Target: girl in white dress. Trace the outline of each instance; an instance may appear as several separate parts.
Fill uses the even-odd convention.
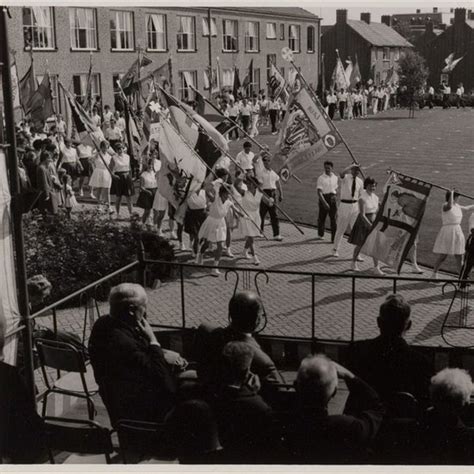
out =
[[[446,192],[446,201],[442,208],[442,226],[436,238],[433,250],[438,256],[433,269],[432,279],[438,278],[438,269],[449,254],[455,257],[459,273],[461,272],[462,266],[462,259],[465,249],[465,238],[461,226],[463,216],[462,211],[474,209],[474,205],[468,206],[461,206],[458,204],[459,194],[453,190]]]
[[[92,190],[92,193],[100,204],[105,204],[110,213],[110,190],[112,182],[112,177],[110,171],[110,164],[112,159],[108,142],[104,140],[100,144],[99,148],[100,150],[100,156],[97,150],[94,154],[94,169],[89,184]],[[108,165],[109,169],[106,169]]]
[[[241,215],[240,211],[238,211],[230,200],[230,192],[226,184],[222,184],[216,192],[216,188],[207,190],[208,198],[210,203],[208,216],[201,227],[198,233],[200,245],[196,259],[196,263],[202,264],[203,259],[203,255],[210,243],[216,243],[216,248],[214,254],[214,266],[218,267],[222,253],[223,245],[226,239],[227,227],[225,218],[230,209],[233,209],[237,214]],[[211,275],[216,276],[221,275],[217,267],[211,271]]]
[[[349,237],[348,242],[354,245],[353,257],[351,267],[353,271],[360,271],[357,262],[362,260],[359,256],[360,251],[370,231],[379,207],[379,198],[375,193],[376,183],[373,178],[367,177],[364,182],[364,189],[359,200],[359,214]],[[379,261],[373,257],[374,267],[373,271],[378,275],[384,275],[379,265]]]
[[[261,226],[260,209],[260,204],[263,199],[270,208],[274,204],[274,200],[263,194],[259,189],[259,184],[256,178],[252,176],[247,176],[245,183],[247,190],[242,187],[240,182],[236,182],[235,186],[237,190],[242,196],[241,205],[246,212],[240,221],[240,228],[242,235],[246,238],[244,249],[246,259],[253,259],[254,265],[259,265],[260,262],[255,252],[254,243],[254,238],[262,235],[260,230]]]

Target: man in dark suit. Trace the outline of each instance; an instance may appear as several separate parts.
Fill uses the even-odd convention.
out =
[[[345,368],[322,355],[307,356],[301,363],[295,384],[297,395],[297,405],[294,416],[288,435],[296,463],[327,464],[347,464],[366,463],[368,459],[368,450],[379,429],[384,413],[383,405],[376,392],[362,380]],[[352,412],[342,415],[328,415],[328,403],[336,393],[338,385],[338,378],[344,380],[354,400]]]
[[[112,288],[109,299],[110,305],[110,314],[99,318],[93,327],[89,341],[89,352],[95,378],[99,386],[99,391],[109,412],[113,425],[119,418],[137,419],[149,421],[161,421],[174,404],[176,391],[176,384],[162,349],[155,336],[151,327],[146,318],[147,295],[143,287],[137,284],[125,283]]]
[[[222,367],[222,350],[227,343],[233,341],[245,342],[251,346],[254,352],[251,368],[252,373],[258,375],[263,385],[265,385],[284,382],[270,357],[262,349],[252,334],[258,326],[262,315],[263,309],[260,298],[256,293],[249,291],[242,291],[234,295],[229,302],[229,313],[230,325],[224,328],[213,328],[207,325],[200,325],[199,330],[199,336],[200,346],[197,350],[198,368],[198,378],[203,385],[209,388],[219,384]]]
[[[381,306],[377,323],[381,334],[373,339],[356,342],[351,346],[347,360],[349,369],[373,387],[378,393],[385,400],[396,392],[409,392],[421,401],[428,399],[428,390],[433,370],[432,366],[427,358],[417,350],[409,346],[404,337],[411,326],[411,308],[401,295],[389,295]],[[350,406],[351,399],[347,402]]]

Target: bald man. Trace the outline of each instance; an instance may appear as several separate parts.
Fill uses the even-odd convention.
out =
[[[176,391],[176,384],[170,367],[165,358],[165,354],[156,338],[150,325],[146,318],[147,296],[143,287],[136,284],[124,283],[112,288],[109,296],[110,314],[99,318],[93,327],[89,341],[89,352],[95,378],[99,386],[99,390],[110,415],[112,424],[120,418],[135,419],[149,421],[161,421],[174,404]]]
[[[378,432],[384,413],[384,408],[376,392],[362,380],[358,378],[350,371],[322,355],[306,357],[301,363],[295,383],[298,402],[291,436],[297,463],[333,464],[350,463],[362,463],[367,462],[367,448]],[[328,404],[336,393],[339,379],[344,380],[351,394],[357,401],[351,413],[334,415],[328,415]]]

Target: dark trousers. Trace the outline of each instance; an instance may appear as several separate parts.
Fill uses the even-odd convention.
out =
[[[443,109],[449,108],[450,106],[450,102],[449,104],[450,99],[450,95],[448,94],[443,94]]]
[[[346,106],[346,102],[342,101],[340,102],[339,103],[339,112],[341,120],[345,119],[344,118],[344,114]]]
[[[248,129],[250,122],[250,116],[242,116],[241,119],[242,123],[242,127],[245,132],[248,133]]]
[[[336,108],[336,104],[334,103],[330,103],[328,106],[328,114],[331,120],[333,120],[335,114]]]
[[[428,100],[427,102],[430,109],[434,108],[433,107],[433,98],[434,100],[433,94],[429,94],[428,96]]]
[[[263,234],[263,231],[265,222],[265,218],[268,212],[270,216],[271,224],[274,237],[279,235],[279,223],[277,215],[276,206],[269,206],[262,200],[260,204],[261,229]],[[272,198],[276,201],[276,190],[266,189],[262,191],[269,197]]]
[[[234,136],[237,140],[239,137],[238,128],[236,127],[229,132],[229,139],[232,139]],[[233,116],[228,117],[235,122],[237,122],[238,118],[239,117]]]
[[[324,198],[329,205],[329,209],[324,208],[326,207],[319,200],[318,225],[318,234],[320,237],[324,237],[325,226],[325,222],[328,215],[329,215],[331,228],[331,240],[333,243],[336,231],[337,211],[336,194],[323,194]]]
[[[468,250],[466,257],[465,255],[466,260],[465,264],[463,266],[463,270],[461,274],[460,279],[463,280],[469,279],[470,273],[474,265],[474,249],[470,249],[472,250]],[[465,289],[466,285],[466,284],[462,283],[460,287]]]
[[[270,108],[269,113],[271,124],[271,131],[272,133],[276,132],[276,125],[278,110],[276,109],[271,109]]]

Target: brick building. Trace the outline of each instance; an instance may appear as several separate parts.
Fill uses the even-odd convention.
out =
[[[391,69],[395,67],[400,55],[404,48],[411,48],[412,46],[409,42],[394,30],[385,24],[371,22],[371,13],[362,13],[360,21],[347,19],[347,10],[336,10],[336,23],[323,34],[321,42],[321,50],[324,55],[324,63],[326,84],[330,84],[331,76],[336,63],[336,48],[343,62],[349,57],[354,61],[357,56],[363,83],[372,78],[378,85],[386,79]]]
[[[101,96],[104,104],[113,104],[116,80],[124,74],[138,56],[138,50],[143,51],[158,67],[171,58],[173,91],[177,96],[184,99],[192,95],[184,77],[200,90],[204,91],[208,78],[210,58],[214,70],[219,59],[222,86],[232,86],[234,66],[238,69],[241,82],[253,58],[253,91],[266,88],[268,71],[272,60],[288,78],[290,66],[281,59],[281,48],[290,47],[295,53],[295,61],[309,82],[316,86],[319,70],[320,46],[320,18],[301,8],[266,8],[214,7],[210,8],[211,26],[208,21],[209,9],[201,7],[186,7],[92,8],[84,7],[10,7],[9,34],[10,46],[15,52],[19,78],[24,75],[30,64],[30,43],[34,62],[35,72],[39,80],[47,68],[51,76],[58,109],[63,109],[63,98],[59,97],[58,81],[79,96],[85,95],[89,65],[92,57],[93,71],[92,93]]]

